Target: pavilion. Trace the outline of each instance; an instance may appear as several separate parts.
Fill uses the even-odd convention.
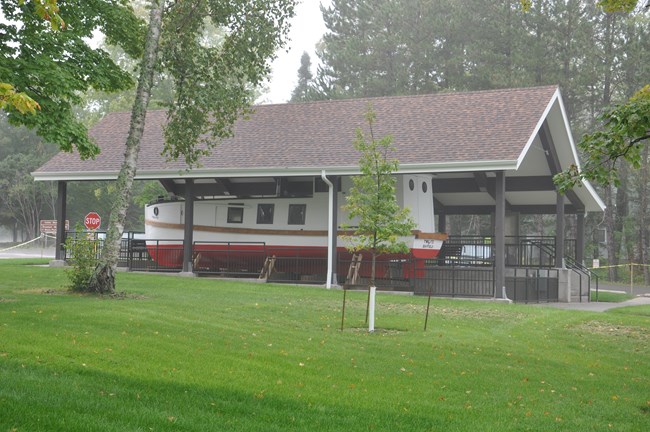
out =
[[[523,214],[557,214],[555,266],[562,269],[564,260],[564,222],[566,213],[575,215],[577,223],[576,261],[583,262],[585,213],[603,212],[605,205],[587,181],[563,195],[557,191],[551,177],[579,162],[559,88],[555,86],[455,93],[369,98],[255,106],[251,115],[235,124],[233,137],[225,139],[196,167],[190,168],[181,160],[169,161],[162,154],[165,111],[148,111],[135,179],[160,181],[167,191],[185,199],[186,214],[192,214],[194,199],[227,193],[237,195],[264,188],[273,188],[281,179],[322,178],[335,182],[339,177],[359,175],[358,154],[352,145],[357,127],[366,128],[364,116],[369,104],[376,113],[375,136],[392,135],[401,174],[426,173],[434,175],[432,189],[438,221],[437,230],[445,233],[447,216],[457,214],[493,214],[495,260],[495,296],[505,284],[505,236],[518,235],[518,215]],[[33,173],[35,181],[58,181],[57,219],[62,228],[65,217],[67,182],[96,180],[115,180],[120,169],[131,113],[108,113],[89,133],[102,151],[94,160],[81,160],[76,153],[59,153]],[[192,224],[186,222],[184,270],[192,271]],[[329,226],[335,233],[338,226],[336,193],[331,193]],[[335,254],[336,235],[329,241],[330,258]],[[62,244],[66,232],[61,228],[57,234],[57,244]],[[337,270],[329,269],[328,286]],[[56,259],[64,257],[59,247]]]

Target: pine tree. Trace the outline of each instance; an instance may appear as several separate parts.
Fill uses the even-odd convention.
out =
[[[291,102],[300,102],[310,100],[309,95],[311,91],[311,81],[313,77],[311,70],[311,60],[309,55],[307,52],[303,52],[301,59],[301,65],[298,71],[298,83],[292,93]]]

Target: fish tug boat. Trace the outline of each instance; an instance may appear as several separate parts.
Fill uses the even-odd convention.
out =
[[[202,196],[194,202],[193,233],[193,269],[198,272],[232,274],[237,273],[259,273],[267,257],[284,260],[284,268],[275,270],[291,274],[294,280],[319,280],[328,254],[328,186],[320,177],[296,177],[276,179],[230,179],[220,195]],[[437,257],[447,235],[435,232],[432,176],[424,174],[396,175],[396,194],[399,207],[409,208],[416,226],[411,235],[402,239],[410,249],[410,253],[383,255],[379,258],[384,262],[393,263],[415,258],[423,263]],[[145,211],[145,237],[149,256],[161,266],[175,268],[182,266],[185,217],[185,201],[172,197],[146,205]],[[337,252],[339,263],[351,260],[352,254],[347,250],[345,236],[351,234],[355,224],[342,207],[352,183],[351,177],[341,177],[337,189],[337,217],[338,225]],[[414,269],[402,269],[403,277],[410,277]],[[389,270],[387,264],[385,269],[379,268],[378,277]],[[364,259],[370,259],[369,252]]]

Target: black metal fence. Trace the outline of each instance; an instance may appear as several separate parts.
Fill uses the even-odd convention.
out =
[[[507,268],[505,279],[506,295],[511,301],[529,303],[556,302],[559,300],[559,270],[547,268]]]
[[[376,259],[375,284],[379,290],[410,291],[417,295],[426,295],[456,297],[499,297],[501,293],[495,293],[494,249],[491,237],[453,237],[446,241],[437,259],[420,260],[407,256],[387,255]],[[554,268],[554,237],[506,237],[506,296],[516,302],[545,302],[558,301],[559,271]],[[193,271],[198,274],[244,277],[258,277],[267,259],[273,252],[262,242],[195,242],[193,246]],[[176,240],[145,240],[142,233],[130,232],[123,237],[119,260],[119,265],[135,271],[176,272],[183,270],[183,246]],[[267,280],[274,282],[305,283],[321,284],[326,282],[327,260],[326,256],[314,256],[313,251],[303,248],[291,248],[275,255],[274,267]],[[355,285],[366,286],[370,283],[371,269],[371,255],[366,253],[358,266]],[[346,280],[353,256],[345,252],[338,254],[337,267],[338,281],[341,285],[351,282]],[[579,273],[580,283],[580,300],[588,294],[592,275],[570,260],[572,271]],[[102,232],[86,233],[79,240],[96,242],[98,258],[106,235]],[[69,232],[67,236],[76,236],[75,232]]]
[[[146,240],[135,238],[122,240],[121,256],[123,257],[125,265],[129,270],[136,271],[173,272],[178,272],[182,270],[183,256],[183,245],[178,245],[178,241],[166,240]]]
[[[555,266],[555,237],[520,237],[506,237],[506,243],[505,247],[506,255],[506,267],[523,267],[550,268]]]
[[[267,256],[266,246],[264,242],[208,242],[196,241],[193,246],[193,271],[198,274],[212,275],[250,277],[259,275]]]
[[[91,231],[93,232],[84,232],[68,231],[66,233],[65,244],[70,241],[75,242],[90,242],[94,243],[95,256],[96,260],[100,258],[104,243],[106,232]],[[65,261],[73,260],[72,251],[68,247],[64,248],[65,252]]]
[[[420,275],[415,275],[413,292],[417,295],[426,295],[454,297],[494,297],[494,278],[495,276],[494,267],[486,266],[479,266],[475,267],[459,265],[446,265],[444,266],[425,266],[422,270]]]

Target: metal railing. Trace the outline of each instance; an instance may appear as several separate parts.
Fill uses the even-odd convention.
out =
[[[381,290],[408,291],[421,295],[456,297],[495,297],[495,279],[493,239],[489,237],[450,237],[437,259],[424,260],[405,255],[381,255],[376,260],[375,285]],[[197,242],[193,244],[192,264],[194,273],[228,276],[258,277],[267,257],[275,256],[274,268],[267,280],[271,282],[306,283],[322,284],[326,282],[327,259],[308,248],[295,248],[271,249],[263,242]],[[506,296],[516,302],[541,302],[558,301],[558,287],[559,269],[553,269],[555,241],[554,237],[506,237]],[[122,240],[119,263],[131,270],[142,271],[175,272],[182,271],[184,252],[179,240],[143,239],[141,233],[129,232]],[[569,257],[564,262],[578,277],[580,302],[589,292],[591,283],[594,279],[598,291],[598,277]],[[359,263],[357,285],[366,286],[370,283],[371,255],[363,252],[363,260]],[[338,253],[337,266],[338,282],[343,285],[353,258],[349,252]],[[97,258],[101,253],[105,233],[84,233],[83,239],[97,242]],[[77,234],[69,231],[68,236]]]
[[[551,268],[555,266],[555,237],[534,237],[518,236],[516,237],[506,237],[506,267],[526,267]]]
[[[267,280],[271,282],[298,283],[308,283],[321,284],[326,282],[327,276],[327,257],[309,256],[300,253],[298,249],[292,252],[284,251],[282,256],[276,256],[275,267],[274,271]]]
[[[587,301],[591,301],[591,293],[592,281],[595,281],[595,300],[598,301],[599,285],[599,280],[598,275],[582,264],[571,257],[565,257],[565,266],[576,274],[579,279],[579,290],[578,294],[579,298],[579,302],[582,302],[584,297],[587,296]],[[583,283],[583,278],[586,278],[586,292],[583,291],[584,284]]]
[[[450,236],[443,244],[438,259],[438,265],[449,266],[467,266],[488,267],[493,265],[494,249],[493,241],[492,237],[470,236]]]
[[[80,233],[81,237],[77,238],[77,231],[67,231],[65,235],[64,241],[64,245],[67,244],[68,239],[72,239],[73,242],[83,241],[86,242],[91,242],[95,243],[95,258],[99,261],[104,244],[104,240],[106,235],[106,231],[85,231]],[[66,261],[73,260],[72,253],[70,249],[64,246],[65,253],[64,258]]]
[[[178,272],[182,270],[183,254],[183,246],[179,245],[177,241],[168,239],[150,240],[133,239],[133,240],[121,243],[128,248],[122,252],[127,259],[128,270],[136,271],[173,272]]]
[[[375,286],[380,290],[403,291],[412,291],[416,272],[415,261],[412,257],[403,255],[381,255],[377,257],[375,264]],[[370,253],[361,253],[362,259],[359,265],[358,274],[357,286],[367,286],[371,283],[372,267],[372,259]],[[345,253],[339,255],[337,267],[339,270],[340,284],[346,284],[345,277],[352,262],[352,255]]]
[[[198,241],[193,243],[193,271],[198,274],[213,274],[225,276],[246,276],[250,277],[259,275],[268,254],[265,242],[214,242]]]
[[[493,266],[470,266],[451,264],[440,266],[433,266],[420,262],[423,260],[415,260],[415,277],[413,281],[415,295],[424,295],[454,297],[480,297],[489,298],[495,296],[495,274]]]
[[[528,303],[555,302],[559,301],[559,269],[543,268],[510,268],[506,270],[505,284],[506,286],[506,295],[511,301]]]

